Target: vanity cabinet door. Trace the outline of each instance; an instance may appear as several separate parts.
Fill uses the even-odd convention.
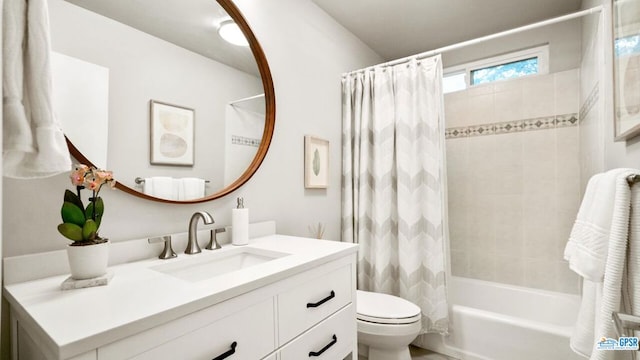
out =
[[[324,275],[298,285],[278,295],[279,344],[282,345],[326,318],[348,304],[352,302],[352,281],[351,265],[339,268]]]
[[[273,298],[266,300],[193,331],[189,332],[134,356],[119,355],[111,358],[123,358],[139,360],[174,360],[178,359],[201,360],[221,359],[236,360],[259,359],[264,357],[275,349],[275,331]],[[103,359],[99,355],[99,360]]]
[[[15,328],[16,336],[16,349],[14,349],[13,354],[12,360],[34,360],[47,359],[43,353],[39,348],[37,344],[31,337],[28,332],[24,330],[24,329],[19,322],[15,322],[16,330]]]
[[[354,304],[351,304],[346,307],[292,341],[281,349],[280,354],[280,360],[296,360],[307,359],[330,360],[342,359],[352,352],[354,345],[353,341],[355,338],[356,329]]]

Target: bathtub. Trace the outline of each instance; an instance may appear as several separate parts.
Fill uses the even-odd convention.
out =
[[[580,301],[580,296],[459,277],[451,277],[449,283],[449,296],[451,320],[449,336],[444,337],[437,334],[424,334],[413,343],[421,347],[464,360],[585,360],[572,352],[569,346],[569,338],[576,319]]]

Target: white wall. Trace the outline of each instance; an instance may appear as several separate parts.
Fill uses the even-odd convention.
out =
[[[580,67],[581,51],[581,21],[577,19],[523,32],[469,46],[443,54],[444,68],[498,55],[549,43],[549,72],[553,73],[573,69]]]
[[[243,196],[252,221],[276,220],[279,233],[308,236],[307,226],[321,221],[327,225],[325,238],[340,239],[341,94],[340,89],[341,73],[380,62],[381,58],[308,0],[279,0],[263,1],[237,0],[238,5],[252,27],[265,52],[273,75],[276,99],[276,122],[272,144],[262,166],[247,184],[227,197],[207,203],[188,205],[169,205],[138,199],[118,191],[102,190],[107,209],[100,233],[115,241],[161,234],[186,231],[189,218],[194,211],[205,210],[212,214],[218,226],[230,224],[230,214],[237,196]],[[66,173],[49,179],[26,181],[6,179],[3,185],[4,225],[3,230],[5,257],[63,248],[68,242],[58,234],[56,228],[64,190],[71,187]],[[330,140],[331,163],[330,184],[328,190],[305,190],[303,176],[303,138],[306,133]]]
[[[109,117],[109,69],[104,67],[53,51],[51,59],[53,98],[53,109],[66,135],[74,144],[77,148],[82,149],[83,154],[99,168],[107,169]]]

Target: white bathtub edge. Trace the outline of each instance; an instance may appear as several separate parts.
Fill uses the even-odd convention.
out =
[[[480,309],[471,308],[466,306],[456,305],[452,305],[452,311],[456,312],[465,313],[471,315],[481,315],[511,325],[523,325],[534,330],[564,337],[570,337],[572,333],[572,328],[552,324],[548,324],[521,318],[514,318],[514,317]]]
[[[579,296],[545,290],[541,290],[480,280],[456,277],[450,277],[449,298],[450,334],[445,336],[435,333],[421,335],[414,341],[414,345],[462,360],[512,360],[519,357],[523,360],[562,360],[577,359],[569,344],[575,322],[571,317],[572,311],[576,311],[579,304]],[[523,342],[524,348],[518,345],[518,341]],[[503,344],[500,339],[506,339]]]
[[[429,350],[455,359],[474,360],[494,360],[475,353],[461,349],[456,348],[449,345],[446,340],[448,336],[441,335],[437,333],[427,333],[418,336],[412,344],[421,348]]]

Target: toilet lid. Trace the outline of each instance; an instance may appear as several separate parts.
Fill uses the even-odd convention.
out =
[[[369,322],[387,324],[406,324],[415,322],[420,320],[421,311],[419,307],[411,302],[401,298],[387,294],[370,292],[357,290],[357,319]]]

